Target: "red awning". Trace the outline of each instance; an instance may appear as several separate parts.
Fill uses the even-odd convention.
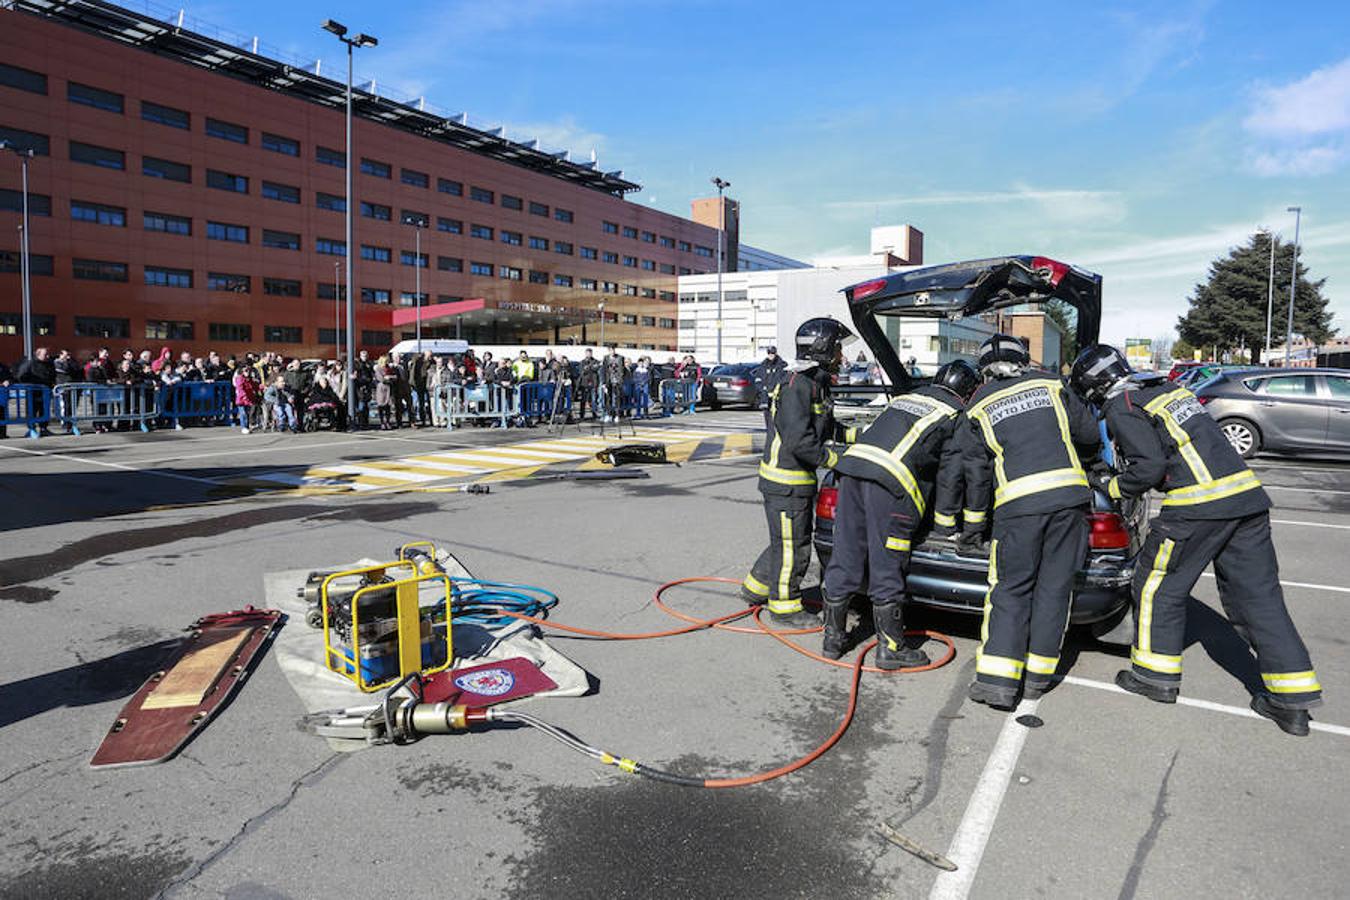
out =
[[[421,321],[425,324],[433,320],[447,318],[462,314],[484,309],[487,302],[483,297],[465,300],[424,306],[421,309]],[[417,307],[399,307],[392,312],[392,325],[396,327],[415,323],[418,318]]]

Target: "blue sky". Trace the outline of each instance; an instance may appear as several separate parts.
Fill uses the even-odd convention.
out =
[[[870,226],[908,222],[926,232],[928,263],[1012,252],[1041,252],[1104,274],[1107,340],[1166,335],[1211,260],[1263,224],[1292,237],[1291,205],[1302,205],[1305,261],[1327,284],[1342,332],[1350,332],[1350,8],[1344,2],[1254,3],[841,3],[625,0],[448,0],[388,4],[236,1],[191,5],[188,14],[304,59],[322,58],[337,71],[340,47],[317,26],[327,16],[380,37],[380,47],[358,55],[358,80],[374,78],[380,93],[399,98],[422,96],[444,112],[467,112],[473,125],[505,125],[509,134],[587,157],[594,148],[604,169],[621,169],[645,187],[630,199],[684,215],[715,173],[729,180],[743,208],[742,240],[799,258],[866,250]]]

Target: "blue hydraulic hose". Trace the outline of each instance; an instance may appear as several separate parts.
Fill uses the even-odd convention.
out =
[[[452,616],[456,623],[473,624],[488,628],[500,627],[516,621],[512,616],[504,615],[503,611],[538,618],[546,618],[548,611],[558,604],[558,597],[550,591],[536,586],[470,579],[455,579],[452,597]]]

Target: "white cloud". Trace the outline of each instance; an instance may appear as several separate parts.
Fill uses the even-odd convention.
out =
[[[1276,149],[1250,152],[1248,156],[1248,166],[1254,174],[1264,177],[1291,176],[1307,177],[1328,174],[1339,168],[1350,156],[1350,147],[1345,143]]]
[[[860,200],[838,201],[825,204],[827,208],[838,210],[874,210],[911,207],[998,206],[1025,204],[1034,206],[1035,210],[1027,215],[1040,223],[1050,225],[1079,224],[1085,223],[1102,224],[1120,221],[1126,214],[1125,198],[1120,192],[1105,190],[1043,189],[1017,186],[1014,190],[977,192],[950,192]]]
[[[1282,86],[1259,85],[1254,89],[1251,107],[1243,122],[1244,129],[1257,141],[1247,152],[1247,166],[1256,175],[1266,177],[1288,176],[1307,177],[1330,174],[1350,160],[1350,57],[1336,64],[1321,68],[1298,80]]]

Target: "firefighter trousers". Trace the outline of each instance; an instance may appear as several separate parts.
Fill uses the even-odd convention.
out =
[[[1088,553],[1089,535],[1085,507],[1074,507],[1049,513],[1001,518],[995,513],[990,548],[988,584],[975,678],[1013,698],[1024,675],[1029,686],[1048,688],[1057,669],[1064,634],[1067,628],[1074,580]]]
[[[1186,606],[1196,582],[1212,561],[1222,606],[1230,622],[1255,650],[1258,667],[1272,704],[1302,710],[1320,704],[1322,691],[1306,648],[1286,608],[1278,573],[1278,564],[1271,537],[1269,512],[1236,519],[1189,519],[1165,513],[1151,521],[1149,535],[1136,567],[1133,589],[1137,634],[1131,653],[1132,668],[1137,678],[1170,688],[1180,685],[1186,625]]]
[[[917,524],[917,517],[911,500],[898,498],[876,482],[840,474],[837,481],[838,495],[834,524],[831,556],[823,577],[823,593],[828,600],[844,601],[867,585],[868,593],[874,608],[897,606],[894,620],[898,628],[901,622],[899,606],[907,596],[906,577],[909,566],[912,533]]]
[[[814,495],[792,496],[763,493],[764,505],[769,533],[769,542],[744,580],[743,587],[749,593],[765,599],[770,612],[784,615],[802,610],[800,586],[811,559]]]

